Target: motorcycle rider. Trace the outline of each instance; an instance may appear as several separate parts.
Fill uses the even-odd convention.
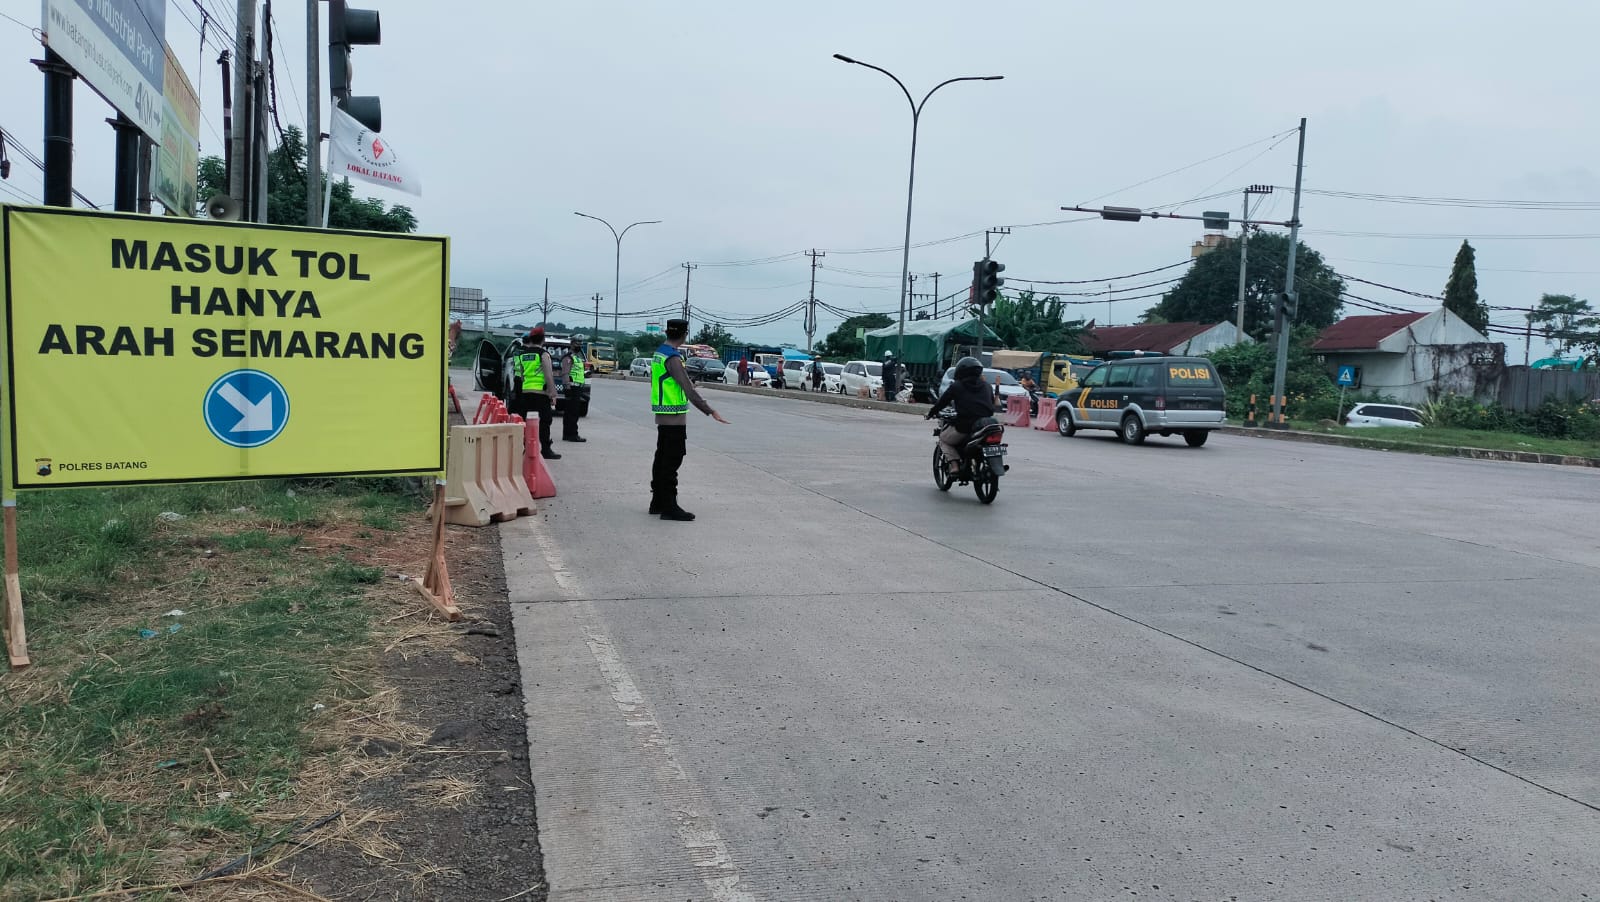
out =
[[[953,476],[959,472],[963,453],[963,445],[974,430],[977,420],[994,416],[995,393],[993,387],[983,377],[983,364],[972,356],[961,358],[955,366],[951,384],[937,399],[924,419],[931,419],[946,407],[953,407],[956,415],[938,436],[949,473]]]

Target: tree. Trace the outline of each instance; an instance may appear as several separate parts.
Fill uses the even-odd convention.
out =
[[[985,318],[985,324],[997,334],[1001,346],[1060,354],[1080,353],[1083,349],[1081,340],[1086,327],[1082,319],[1066,320],[1066,307],[1058,296],[1038,298],[1031,289],[1014,298],[1002,295],[992,306]]]
[[[1236,240],[1197,258],[1178,285],[1144,315],[1148,322],[1237,322],[1237,312],[1240,247]],[[1267,335],[1273,327],[1275,299],[1284,289],[1289,238],[1277,232],[1259,232],[1250,237],[1246,267],[1247,272],[1245,332],[1258,339]],[[1297,251],[1295,287],[1299,300],[1295,323],[1321,328],[1332,324],[1339,316],[1345,282],[1315,250],[1300,242]]]
[[[1533,328],[1556,348],[1557,355],[1562,356],[1576,348],[1587,348],[1600,353],[1600,321],[1588,302],[1571,295],[1544,294],[1535,309],[1527,317]]]
[[[849,317],[815,346],[815,356],[840,360],[860,359],[865,356],[865,340],[856,336],[858,330],[870,331],[892,325],[895,321],[890,315],[878,313],[873,313]]]
[[[268,185],[267,213],[270,224],[304,225],[306,218],[306,151],[303,134],[296,126],[286,128],[282,141],[268,155]],[[357,199],[348,178],[333,183],[328,228],[400,233],[415,232],[418,222],[411,209],[403,205],[386,206],[383,202],[372,198]],[[221,157],[210,156],[201,160],[198,174],[199,196],[204,199],[228,191],[225,164]]]
[[[718,323],[711,323],[701,327],[699,331],[695,333],[688,343],[708,345],[720,352],[723,347],[734,345],[738,343],[734,335]]]
[[[1337,416],[1338,391],[1329,376],[1327,365],[1319,362],[1310,348],[1320,329],[1300,323],[1291,330],[1285,382],[1285,395],[1288,400],[1287,415],[1298,419],[1315,420]],[[1263,419],[1270,406],[1271,390],[1275,376],[1276,346],[1266,342],[1251,342],[1220,349],[1206,355],[1211,359],[1226,388],[1226,401],[1230,417],[1243,418],[1250,396],[1255,395],[1258,401],[1257,417]]]
[[[1480,333],[1486,332],[1489,321],[1488,307],[1479,299],[1475,269],[1475,251],[1465,239],[1455,257],[1451,273],[1444,288],[1444,307],[1454,313]]]

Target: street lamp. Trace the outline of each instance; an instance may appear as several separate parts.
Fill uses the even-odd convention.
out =
[[[620,248],[622,239],[630,229],[637,225],[648,224],[658,224],[662,221],[643,221],[630,224],[619,233],[605,219],[580,212],[574,211],[575,215],[601,222],[611,230],[616,242],[616,260],[614,274],[614,305],[613,332],[617,334],[620,305]]]
[[[926,94],[920,103],[915,101],[906,86],[894,75],[883,68],[836,53],[833,57],[845,63],[859,65],[881,72],[895,81],[905,95],[911,108],[913,120],[904,248],[903,255],[897,358],[904,358],[904,330],[907,308],[907,295],[909,283],[909,253],[918,125],[922,108],[931,96],[939,89],[953,82],[1003,79],[1002,75],[960,77],[952,78],[938,84]]]

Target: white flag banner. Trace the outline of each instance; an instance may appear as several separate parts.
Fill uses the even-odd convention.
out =
[[[331,134],[329,148],[329,177],[347,176],[421,196],[420,181],[415,171],[405,163],[385,137],[363,125],[335,105],[331,111]]]

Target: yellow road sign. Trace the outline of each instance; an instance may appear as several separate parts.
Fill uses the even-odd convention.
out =
[[[46,208],[3,207],[6,302],[5,367],[9,466],[15,487],[34,488],[315,475],[343,476],[440,472],[444,457],[448,243],[447,239],[169,219]]]

